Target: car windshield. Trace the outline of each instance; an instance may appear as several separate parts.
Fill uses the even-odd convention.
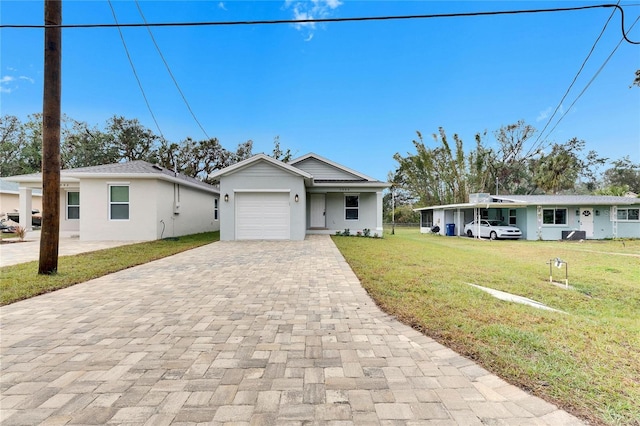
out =
[[[491,226],[501,226],[503,225],[501,221],[497,220],[491,220],[489,221],[488,221]]]

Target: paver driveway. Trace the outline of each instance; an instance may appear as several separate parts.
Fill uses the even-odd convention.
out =
[[[272,425],[276,424],[397,425],[410,424],[533,424],[538,425],[581,424],[575,417],[506,383],[467,360],[382,313],[369,298],[328,236],[315,236],[301,242],[220,242],[2,308],[2,395],[0,401],[2,424],[147,424],[152,425],[192,423]]]

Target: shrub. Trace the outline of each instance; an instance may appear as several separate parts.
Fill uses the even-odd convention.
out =
[[[19,239],[20,241],[24,241],[24,239],[26,235],[26,228],[20,226],[16,226],[14,232]]]

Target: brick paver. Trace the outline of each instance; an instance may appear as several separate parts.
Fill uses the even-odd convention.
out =
[[[582,425],[578,419],[488,373],[479,366],[381,312],[370,299],[328,236],[313,236],[299,242],[220,242],[1,308],[0,422],[4,425],[43,424],[120,424],[143,425],[181,424],[292,425],[315,424],[340,425],[499,424]]]

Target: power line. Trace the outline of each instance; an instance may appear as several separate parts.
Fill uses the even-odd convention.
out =
[[[193,118],[208,140],[210,138],[200,122],[197,118],[179,85],[162,53],[160,48],[156,41],[154,36],[149,26],[146,26],[152,41],[156,48],[170,76],[182,98],[188,110],[191,114]],[[139,3],[138,0],[134,0],[142,19],[146,24],[146,18],[145,18]]]
[[[153,112],[142,85],[135,68],[128,49],[120,26],[117,26],[117,19],[114,7],[113,6],[111,0],[107,0],[112,12],[114,20],[118,29],[127,57],[132,69],[134,75],[140,89],[145,102],[154,122],[155,122],[162,139],[164,140],[164,136]]]
[[[600,33],[593,44],[590,50],[572,81],[559,102],[552,114],[547,121],[541,132],[538,135],[536,140],[529,151],[530,152],[537,150],[547,138],[542,138],[542,136],[560,108],[568,95],[595,49],[595,48],[605,31],[615,12],[614,9],[605,23]],[[619,5],[620,0],[618,0]]]
[[[565,112],[561,116],[553,127],[548,134],[547,137],[555,130],[558,125],[571,109],[578,100],[585,92],[592,83],[600,73],[617,50],[621,45],[625,38],[622,38],[608,57],[591,79]],[[629,28],[630,31],[640,19],[640,15]]]
[[[441,18],[468,17],[526,14],[535,13],[547,13],[576,11],[600,8],[617,8],[621,14],[621,29],[624,40],[631,44],[640,44],[640,42],[633,41],[628,38],[624,28],[624,9],[616,4],[600,4],[595,5],[561,8],[520,10],[457,13],[435,14],[407,15],[363,17],[328,18],[308,19],[258,20],[236,21],[185,22],[161,23],[101,24],[71,24],[49,25],[1,24],[0,28],[46,28],[50,27],[73,28],[152,27],[199,26],[227,26],[250,25],[267,25],[290,24],[345,22],[381,21],[396,20],[430,19]]]

